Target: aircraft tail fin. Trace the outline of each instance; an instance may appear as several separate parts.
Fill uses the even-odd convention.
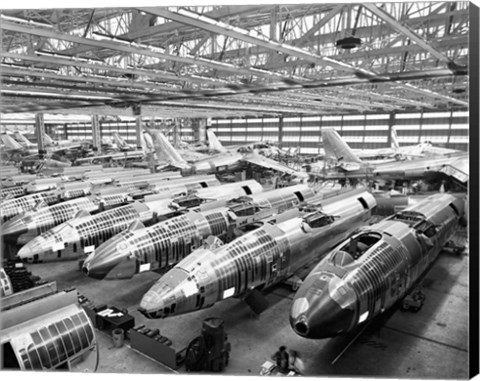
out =
[[[18,131],[17,130],[14,134],[16,140],[26,145],[27,146],[34,144],[28,140],[25,136]]]
[[[207,134],[209,146],[209,149],[213,151],[214,150],[220,152],[226,152],[226,148],[222,145],[218,138],[215,134],[211,129],[207,129]]]
[[[321,132],[326,156],[329,157],[334,158],[338,161],[342,161],[348,163],[361,163],[361,161],[358,157],[352,150],[348,144],[344,141],[334,128],[323,128]]]
[[[150,151],[154,149],[154,146],[153,141],[151,135],[145,132],[146,133],[142,133],[142,148],[143,146],[145,150]]]
[[[399,149],[400,145],[399,144],[397,132],[395,127],[393,125],[391,128],[391,148],[395,150],[395,151]]]
[[[48,146],[54,146],[55,144],[54,140],[47,134],[45,133],[43,133],[43,137],[45,145]]]
[[[8,149],[15,150],[22,150],[24,147],[20,144],[14,139],[10,136],[8,135],[4,135],[3,134],[2,139],[5,145]]]
[[[113,139],[115,143],[119,149],[124,149],[129,148],[129,147],[125,140],[116,132],[116,131],[112,133],[113,137]]]
[[[157,130],[152,130],[144,127],[147,132],[149,133],[152,138],[158,160],[162,161],[167,162],[180,168],[188,166],[187,162],[184,160],[167,139],[164,134]]]

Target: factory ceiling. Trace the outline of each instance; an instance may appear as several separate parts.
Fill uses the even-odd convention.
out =
[[[469,4],[465,2],[392,3],[268,5],[77,9],[1,10],[1,113],[37,112],[114,115],[139,115],[162,117],[221,117],[353,114],[368,112],[392,112],[465,108],[468,102]]]

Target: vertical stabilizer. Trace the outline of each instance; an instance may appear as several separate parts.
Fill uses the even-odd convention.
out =
[[[399,144],[397,132],[395,126],[392,126],[391,129],[391,147],[395,152],[399,149],[400,145]]]
[[[28,140],[25,136],[18,131],[17,130],[14,134],[15,139],[21,143],[19,144],[21,144],[27,147],[35,145],[33,143]]]
[[[9,135],[2,135],[2,139],[6,147],[11,150],[24,150],[24,147],[21,145]]]
[[[362,163],[358,156],[354,154],[352,150],[348,145],[337,132],[334,128],[323,128],[321,132],[326,156],[347,163]]]
[[[44,133],[43,132],[43,137],[45,146],[49,146],[50,147],[55,146],[55,142],[54,141],[48,134]]]
[[[188,166],[188,164],[179,154],[170,143],[167,139],[164,134],[157,130],[151,130],[145,127],[143,128],[149,133],[152,138],[158,160],[165,161],[169,163],[177,166],[181,168],[182,167]]]
[[[226,152],[226,148],[221,144],[217,137],[211,129],[207,129],[207,134],[209,146],[209,150],[221,152],[223,153]]]
[[[115,131],[111,134],[113,135],[113,139],[115,143],[119,149],[128,149],[129,147],[129,146],[125,141],[119,134],[119,133]]]

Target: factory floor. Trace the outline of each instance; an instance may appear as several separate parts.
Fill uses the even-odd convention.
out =
[[[290,327],[288,317],[291,302],[294,292],[285,285],[278,286],[266,294],[271,306],[259,316],[252,313],[247,305],[241,300],[229,299],[206,310],[164,320],[149,320],[138,313],[136,309],[142,296],[159,276],[155,273],[143,273],[129,280],[101,281],[85,277],[79,270],[77,262],[70,262],[28,265],[28,270],[46,280],[57,280],[58,289],[73,287],[96,304],[105,304],[127,309],[135,318],[135,324],[146,324],[147,328],[159,328],[162,335],[171,339],[177,348],[184,348],[200,333],[203,320],[208,317],[218,317],[224,320],[226,333],[231,344],[230,363],[222,374],[233,375],[258,375],[264,362],[282,345],[298,351],[305,362],[305,376],[368,376],[372,377],[462,379],[468,376],[469,261],[468,248],[460,255],[445,252],[441,254],[423,282],[426,299],[423,308],[416,313],[397,310],[363,330],[347,336],[324,340],[307,340],[296,335]],[[185,373],[184,365],[175,371],[142,355],[130,348],[127,340],[122,348],[114,348],[112,338],[103,332],[98,332],[100,359],[98,372],[135,373]],[[466,244],[465,231],[457,233],[456,242]]]

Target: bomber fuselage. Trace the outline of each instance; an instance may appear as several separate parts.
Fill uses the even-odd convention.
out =
[[[299,335],[309,338],[326,338],[350,331],[358,325],[370,320],[392,306],[406,294],[434,260],[444,245],[456,229],[464,209],[463,202],[449,194],[436,194],[374,225],[362,228],[360,232],[341,244],[320,262],[307,277],[295,296],[290,315],[291,326]]]
[[[160,318],[189,312],[210,306],[226,298],[247,296],[252,289],[268,287],[288,278],[304,266],[346,237],[356,228],[364,224],[371,214],[371,210],[375,205],[375,200],[370,193],[357,191],[324,201],[321,210],[275,224],[266,223],[261,227],[236,239],[230,243],[215,249],[198,249],[182,261],[160,279],[142,298],[139,310],[149,318]]]

